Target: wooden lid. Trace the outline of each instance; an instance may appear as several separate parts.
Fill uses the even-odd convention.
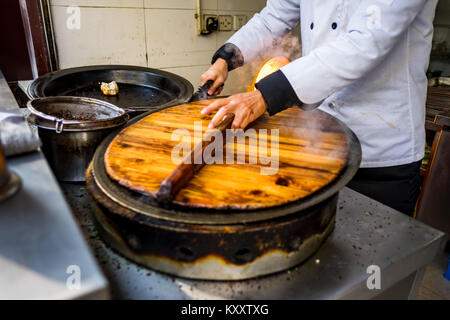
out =
[[[261,158],[267,162],[262,164],[260,156],[255,164],[249,164],[249,139],[246,139],[245,162],[238,165],[236,155],[232,164],[209,164],[204,166],[175,197],[174,203],[184,206],[218,209],[257,209],[280,205],[307,197],[333,181],[346,165],[349,153],[349,145],[350,141],[342,124],[329,115],[319,110],[305,112],[294,106],[270,118],[267,113],[254,122],[246,129],[247,134],[249,128],[255,129],[255,136],[258,142],[258,152],[267,151],[268,156]],[[194,146],[194,122],[201,123],[203,134],[207,131],[207,126],[212,116],[202,116],[199,111],[214,100],[207,100],[176,106],[151,114],[121,131],[112,141],[107,149],[104,157],[106,170],[109,177],[129,189],[154,197],[161,183],[180,162],[172,162],[172,152],[175,146]],[[242,154],[243,145],[236,141],[227,143],[224,149],[224,157],[231,148],[235,148],[235,154]],[[278,129],[279,150],[278,157],[271,153],[271,146],[276,147],[275,136]],[[180,144],[180,135],[172,133],[177,129],[188,130],[180,133],[185,136],[184,142]],[[259,147],[267,137],[267,149]],[[266,135],[259,129],[267,129]],[[262,174],[262,168],[269,171]]]

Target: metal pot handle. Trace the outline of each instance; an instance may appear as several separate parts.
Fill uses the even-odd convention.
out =
[[[127,113],[135,112],[138,110],[131,108],[121,108]]]
[[[47,120],[51,121],[56,122],[58,118],[57,118],[53,116],[48,115],[37,110],[32,106],[32,102],[35,100],[31,100],[27,102],[27,107],[30,112],[36,116],[38,116],[46,120]]]
[[[56,133],[60,134],[63,130],[64,123],[64,119],[58,118],[54,118],[56,119],[56,124],[55,129]]]
[[[64,123],[64,119],[52,116],[41,112],[35,109],[32,105],[32,101],[35,101],[33,100],[27,102],[27,107],[30,112],[35,116],[37,116],[46,120],[53,122],[55,122],[55,127],[56,133],[60,133],[63,131]],[[72,121],[68,121],[66,122],[70,122]]]

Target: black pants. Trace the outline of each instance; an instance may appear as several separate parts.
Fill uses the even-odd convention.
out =
[[[418,198],[422,181],[420,174],[420,169],[421,161],[408,164],[388,167],[368,168],[360,168],[354,177],[347,186],[352,189],[378,201],[401,212],[411,216],[413,215],[416,202]]]

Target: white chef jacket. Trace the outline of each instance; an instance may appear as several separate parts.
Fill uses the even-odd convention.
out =
[[[423,158],[425,142],[425,104],[427,85],[426,71],[428,67],[433,30],[433,21],[437,0],[268,0],[265,8],[230,38],[228,42],[237,46],[243,55],[244,63],[251,61],[272,44],[274,39],[285,34],[301,22],[302,57],[284,66],[281,70],[302,102],[309,104],[323,101],[319,108],[344,122],[357,134],[362,146],[362,167],[380,167],[400,165],[418,161]]]

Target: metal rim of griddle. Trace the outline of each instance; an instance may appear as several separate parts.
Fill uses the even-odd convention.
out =
[[[350,181],[358,169],[361,161],[361,146],[358,139],[351,129],[338,119],[334,118],[344,131],[349,140],[349,154],[347,164],[332,182],[304,198],[288,203],[262,209],[248,210],[205,209],[180,207],[174,206],[173,210],[160,207],[153,198],[127,189],[109,178],[106,172],[104,161],[104,155],[108,146],[118,132],[111,133],[98,147],[93,157],[92,172],[95,183],[105,196],[116,204],[137,213],[141,214],[141,221],[145,223],[145,216],[150,223],[154,218],[162,220],[183,223],[199,224],[222,225],[255,222],[278,218],[304,210],[322,202],[334,195]],[[129,126],[156,111],[151,111],[136,117],[126,125]]]
[[[186,101],[190,98],[194,91],[192,84],[184,78],[173,73],[162,70],[144,67],[127,65],[95,65],[91,66],[86,66],[63,69],[48,73],[34,80],[28,88],[28,94],[32,99],[37,98],[47,97],[45,90],[53,83],[66,76],[80,73],[100,71],[119,71],[121,70],[126,71],[146,73],[152,74],[158,77],[162,77],[174,83],[180,90],[177,95],[176,98],[161,104],[157,106],[158,110],[177,103],[178,104]],[[145,111],[152,110],[155,106],[132,106],[134,111],[144,110]],[[139,83],[140,85],[150,87],[154,89],[160,90],[161,88],[151,86],[143,83]]]

